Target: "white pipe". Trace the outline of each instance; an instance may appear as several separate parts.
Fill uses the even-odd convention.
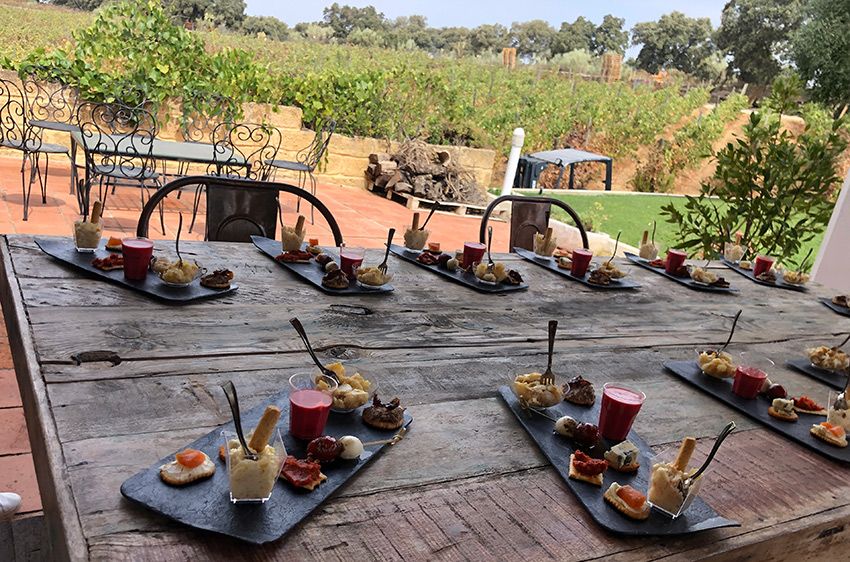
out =
[[[835,206],[817,257],[812,270],[812,276],[813,280],[826,286],[833,290],[850,294],[850,262],[847,249],[850,245],[850,171],[844,183]]]
[[[509,156],[501,191],[501,195],[510,195],[518,164],[524,142],[524,138],[525,134],[523,128],[517,128],[513,131],[512,140],[512,147]]]

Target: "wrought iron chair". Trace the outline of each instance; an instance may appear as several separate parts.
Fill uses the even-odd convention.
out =
[[[46,203],[47,177],[49,170],[49,154],[68,154],[68,148],[60,145],[44,143],[40,129],[32,126],[28,120],[27,101],[24,91],[14,82],[0,78],[0,146],[17,150],[22,152],[21,178],[23,201],[23,220],[27,221],[32,186],[37,178],[41,189],[42,203]],[[41,154],[44,154],[45,170],[42,176],[39,159]],[[28,175],[25,171],[28,163],[30,167]]]
[[[84,102],[79,105],[77,115],[80,137],[86,159],[84,188],[81,193],[83,210],[86,215],[90,207],[90,194],[93,183],[97,181],[99,198],[105,210],[110,183],[113,189],[118,185],[139,187],[142,207],[146,203],[145,195],[150,199],[149,186],[160,187],[159,178],[152,152],[158,128],[153,114],[144,108],[144,104],[133,107],[119,103],[100,103]],[[163,210],[160,205],[160,217],[164,232],[164,221]]]
[[[72,86],[56,81],[42,79],[36,74],[29,74],[22,80],[23,90],[27,99],[27,116],[31,125],[35,128],[66,133],[80,132],[76,122],[76,108],[78,97],[78,91]],[[70,149],[68,153],[71,164],[70,193],[75,193],[78,176],[76,159],[77,149],[73,135],[70,135]]]
[[[213,163],[208,166],[208,174],[213,176],[250,179],[257,181],[268,181],[270,173],[270,167],[266,162],[273,159],[279,151],[281,142],[281,133],[276,127],[266,124],[239,123],[225,122],[216,126],[212,133],[214,141],[213,150]],[[200,184],[196,187],[189,233],[193,229],[199,208],[201,196],[204,191],[204,184]]]
[[[199,111],[184,102],[181,109],[180,123],[178,132],[183,142],[204,144],[216,142],[212,132],[223,122],[232,122],[235,117],[225,96],[213,95],[204,101],[209,102],[206,113]],[[187,175],[190,162],[178,162],[177,173],[169,174],[163,161],[163,176],[181,177]],[[177,198],[180,198],[182,191],[178,191]]]
[[[310,182],[310,194],[316,195],[317,183],[314,172],[321,161],[325,153],[336,128],[336,121],[328,120],[318,127],[315,135],[310,145],[298,152],[295,161],[277,160],[270,160],[267,164],[271,166],[273,170],[272,179],[276,179],[277,170],[283,170],[298,172],[298,187],[305,187],[307,178]],[[315,217],[311,208],[311,223]],[[300,197],[297,204],[297,210],[300,210]]]
[[[259,235],[275,239],[279,205],[279,193],[299,194],[303,189],[288,184],[229,177],[205,176],[187,176],[166,184],[153,195],[142,210],[137,227],[137,236],[147,236],[149,231],[149,221],[154,210],[168,194],[191,185],[203,186],[207,192],[207,217],[205,239],[211,241],[250,242],[250,235]],[[318,210],[327,223],[334,238],[334,246],[343,245],[343,238],[337,222],[328,208],[316,197],[311,194],[303,194],[304,198]]]
[[[568,204],[558,199],[545,197],[530,197],[511,195],[506,195],[497,198],[488,205],[481,220],[480,226],[479,239],[481,243],[485,243],[489,217],[498,205],[505,202],[511,202],[511,217],[509,251],[516,247],[533,250],[534,235],[538,233],[544,233],[548,226],[551,213],[551,206],[554,205],[564,210],[574,221],[580,233],[582,244],[585,249],[589,248],[587,233],[579,216]]]

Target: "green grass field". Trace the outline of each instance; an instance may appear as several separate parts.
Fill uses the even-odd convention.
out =
[[[658,220],[655,239],[662,251],[673,245],[675,240],[675,226],[663,221],[660,208],[671,202],[675,205],[683,207],[686,201],[683,197],[610,193],[590,194],[577,194],[573,193],[555,194],[548,193],[545,195],[555,197],[567,203],[585,220],[591,220],[594,231],[609,233],[612,237],[622,230],[621,241],[634,246],[639,246],[643,231],[652,229],[652,220]],[[814,247],[816,252],[824,237],[821,235],[804,247],[794,260],[802,258],[810,247]],[[571,220],[562,210],[556,209],[554,213],[556,218],[571,225]]]

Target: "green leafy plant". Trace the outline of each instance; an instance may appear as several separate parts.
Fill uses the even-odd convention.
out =
[[[753,113],[743,131],[744,137],[730,143],[716,154],[717,166],[714,176],[703,184],[699,197],[688,196],[683,210],[671,204],[662,208],[662,214],[678,228],[677,246],[694,254],[701,251],[711,256],[732,233],[741,232],[751,252],[775,255],[790,259],[799,252],[801,245],[810,241],[826,227],[833,208],[836,188],[841,180],[836,174],[837,159],[848,145],[842,132],[843,120],[835,120],[827,135],[807,129],[795,140],[789,132],[781,127],[780,120],[761,113]]]

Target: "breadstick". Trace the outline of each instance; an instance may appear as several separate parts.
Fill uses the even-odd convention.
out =
[[[696,443],[696,439],[692,437],[686,437],[681,444],[677,457],[673,464],[673,467],[680,471],[684,472],[685,471],[695,449]]]
[[[419,226],[420,218],[420,212],[419,214],[418,212],[413,214],[412,225],[411,230],[417,230]]]
[[[305,221],[305,217],[301,215],[299,215],[295,226],[295,232],[300,234],[303,230],[304,223]]]
[[[543,250],[546,251],[548,247],[552,237],[553,232],[553,228],[552,227],[548,227],[546,232],[544,236]]]
[[[280,408],[272,405],[268,405],[265,410],[262,417],[255,428],[249,443],[249,448],[256,452],[262,451],[268,443],[281,414]]]
[[[740,245],[742,240],[743,234],[740,232],[736,232],[736,244],[739,245]]]
[[[98,223],[100,219],[102,211],[102,202],[98,201],[95,201],[92,207],[90,222],[94,224]]]
[[[644,230],[643,233],[641,244],[642,245],[646,245],[648,240],[649,234],[648,230]]]

